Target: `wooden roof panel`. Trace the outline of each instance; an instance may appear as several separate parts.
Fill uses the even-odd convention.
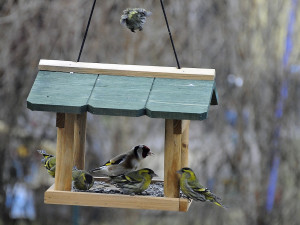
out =
[[[124,114],[127,116],[139,116],[144,115],[144,110],[150,91],[152,84],[154,78],[136,77],[119,76],[103,75],[99,75],[96,84],[89,100],[88,105],[93,109],[93,113],[97,114],[114,115],[118,115],[120,116]]]
[[[27,99],[28,107],[33,110],[58,112],[79,113],[86,111],[86,106],[91,92],[95,83],[97,76],[88,74],[83,74],[56,72],[43,71],[39,71],[33,86],[29,95]]]
[[[39,71],[27,100],[27,107],[32,110],[47,111],[67,113],[77,113],[88,112],[101,115],[128,116],[135,117],[145,115],[155,118],[196,120],[205,119],[210,105],[214,105],[218,104],[218,97],[215,85],[214,76],[214,70],[204,69],[191,69],[187,68],[179,71],[173,71],[169,68],[159,67],[143,76],[143,71],[147,70],[148,66],[138,66],[122,65],[118,67],[111,64],[92,64],[92,73],[82,73],[81,66],[85,66],[84,70],[89,69],[90,64],[83,64],[71,63],[69,68],[68,63],[60,61],[51,61],[51,65],[44,69],[54,70],[56,68],[69,72],[43,71]],[[203,79],[195,74],[195,79],[184,79],[186,71],[192,72],[203,72]],[[100,71],[106,71],[110,74],[95,74],[95,68]],[[120,75],[122,68],[125,69],[125,75]],[[168,75],[164,75],[165,70],[171,71]],[[78,71],[70,72],[76,67]],[[119,73],[112,75],[116,70]],[[213,79],[205,79],[209,77]],[[128,77],[126,73],[130,74]]]
[[[214,81],[185,80],[173,79],[164,79],[156,78],[154,82],[152,90],[146,107],[148,111],[151,115],[148,116],[153,117],[160,117],[172,119],[183,119],[186,117],[193,117],[189,119],[194,119],[201,120],[206,118],[207,113],[211,98]]]

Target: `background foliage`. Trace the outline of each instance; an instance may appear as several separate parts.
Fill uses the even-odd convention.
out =
[[[202,183],[223,197],[223,202],[231,208],[226,211],[207,203],[194,203],[187,214],[151,211],[44,205],[43,193],[52,182],[40,165],[40,157],[35,150],[42,148],[55,153],[56,130],[54,113],[32,112],[26,108],[26,99],[36,76],[39,58],[76,61],[92,2],[85,0],[63,0],[59,1],[45,0],[9,0],[0,2],[0,193],[0,223],[9,224],[12,220],[5,206],[7,186],[23,181],[35,194],[36,217],[32,224],[195,224],[299,224],[300,183],[299,119],[299,77],[300,15],[296,14],[291,40],[293,45],[289,52],[287,63],[283,64],[283,57],[287,49],[286,42],[290,10],[299,11],[299,6],[290,1],[276,0],[272,1],[262,0],[241,1],[237,0],[188,0],[164,0],[180,63],[184,67],[216,68],[217,84],[220,102],[218,107],[211,107],[208,120],[202,122],[192,121],[190,135],[190,166],[196,171]],[[111,0],[97,2],[93,18],[81,61],[164,66],[176,66],[159,1],[149,0]],[[123,152],[140,143],[148,145],[156,154],[156,159],[145,163],[150,167],[157,168],[157,173],[163,176],[164,121],[159,119],[98,116],[88,115],[88,126],[86,167],[91,168],[100,164],[113,155]],[[122,10],[128,7],[142,7],[153,12],[152,16],[148,19],[143,32],[132,33],[118,24]],[[277,182],[271,183],[275,191],[274,205],[270,211],[266,209],[270,173],[275,158],[280,159]],[[21,175],[15,167],[20,165]],[[29,173],[32,179],[25,179]],[[36,165],[33,173],[31,165]]]

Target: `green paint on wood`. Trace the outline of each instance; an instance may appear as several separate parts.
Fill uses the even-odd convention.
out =
[[[154,82],[152,90],[146,107],[148,111],[150,117],[159,117],[173,119],[184,119],[184,118],[201,120],[206,118],[207,116],[208,107],[210,103],[211,96],[213,84],[213,81],[186,80],[172,79],[165,79],[157,78]]]
[[[207,118],[208,109],[210,104],[218,104],[218,98],[214,81],[189,80],[160,78],[135,77],[108,75],[81,74],[57,72],[41,71],[38,74],[27,100],[27,105],[29,109],[33,110],[72,113],[80,113],[88,111],[94,114],[103,115],[126,116],[135,117],[145,115],[154,118],[201,120]]]
[[[145,107],[149,94],[152,84],[154,78],[136,77],[121,76],[99,75],[93,92],[89,101],[89,105],[91,109],[92,113],[97,114],[107,115],[128,116],[141,116],[145,114]]]
[[[96,75],[86,74],[68,73],[58,72],[40,71],[37,76],[35,80],[34,84],[29,95],[27,99],[27,104],[28,108],[32,110],[47,111],[57,112],[72,113],[81,113],[87,111],[87,102],[91,93],[96,80],[98,76]]]

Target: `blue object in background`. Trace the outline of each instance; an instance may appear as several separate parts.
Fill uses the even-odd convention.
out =
[[[269,213],[273,209],[276,192],[276,189],[278,177],[278,171],[280,163],[279,147],[278,142],[279,144],[280,130],[280,124],[278,124],[274,132],[273,148],[273,157],[272,166],[269,179],[269,183],[267,192],[266,209]],[[291,7],[289,17],[285,47],[285,51],[283,56],[282,63],[284,69],[287,69],[290,55],[293,49],[293,45],[292,38],[293,30],[296,17],[296,12],[297,8],[298,0],[291,0]],[[278,122],[281,117],[282,119],[283,113],[284,102],[288,97],[288,77],[283,82],[281,87],[279,100],[277,104],[275,113],[275,117]]]
[[[232,126],[234,126],[232,127],[236,126],[237,120],[237,112],[234,110],[230,109],[226,111],[225,114],[226,121]]]

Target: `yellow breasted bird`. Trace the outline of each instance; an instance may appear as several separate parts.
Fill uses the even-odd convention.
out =
[[[140,193],[146,190],[149,186],[151,182],[153,177],[157,176],[154,172],[154,171],[148,168],[144,168],[139,170],[130,172],[129,173],[117,176],[111,178],[110,182],[115,185],[122,190],[124,194],[135,194]]]
[[[142,31],[144,25],[146,21],[146,18],[152,14],[152,13],[142,8],[128,8],[124,10],[120,20],[120,22],[122,25],[126,25],[128,29],[130,29],[133,33],[136,30]]]
[[[221,203],[221,199],[211,192],[211,191],[200,184],[195,174],[192,169],[185,167],[180,170],[176,172],[180,174],[181,174],[180,183],[180,187],[182,191],[187,197],[197,201],[209,201],[221,207],[226,208],[228,208]]]
[[[53,177],[55,177],[56,159],[57,158],[53,155],[48,154],[44,151],[46,150],[36,150],[41,154],[42,154],[44,158],[41,160],[47,170],[48,173]]]
[[[72,177],[73,183],[75,188],[79,190],[88,190],[92,187],[94,183],[94,179],[92,175],[83,170],[80,170],[75,167],[74,167],[72,171]]]
[[[108,161],[103,165],[97,168],[93,169],[88,172],[92,173],[95,172],[99,172],[100,175],[113,176],[117,176],[123,174],[125,174],[131,171],[138,169],[140,162],[148,156],[153,154],[147,146],[143,145],[138,145],[134,147],[131,150],[126,153],[118,155]]]

